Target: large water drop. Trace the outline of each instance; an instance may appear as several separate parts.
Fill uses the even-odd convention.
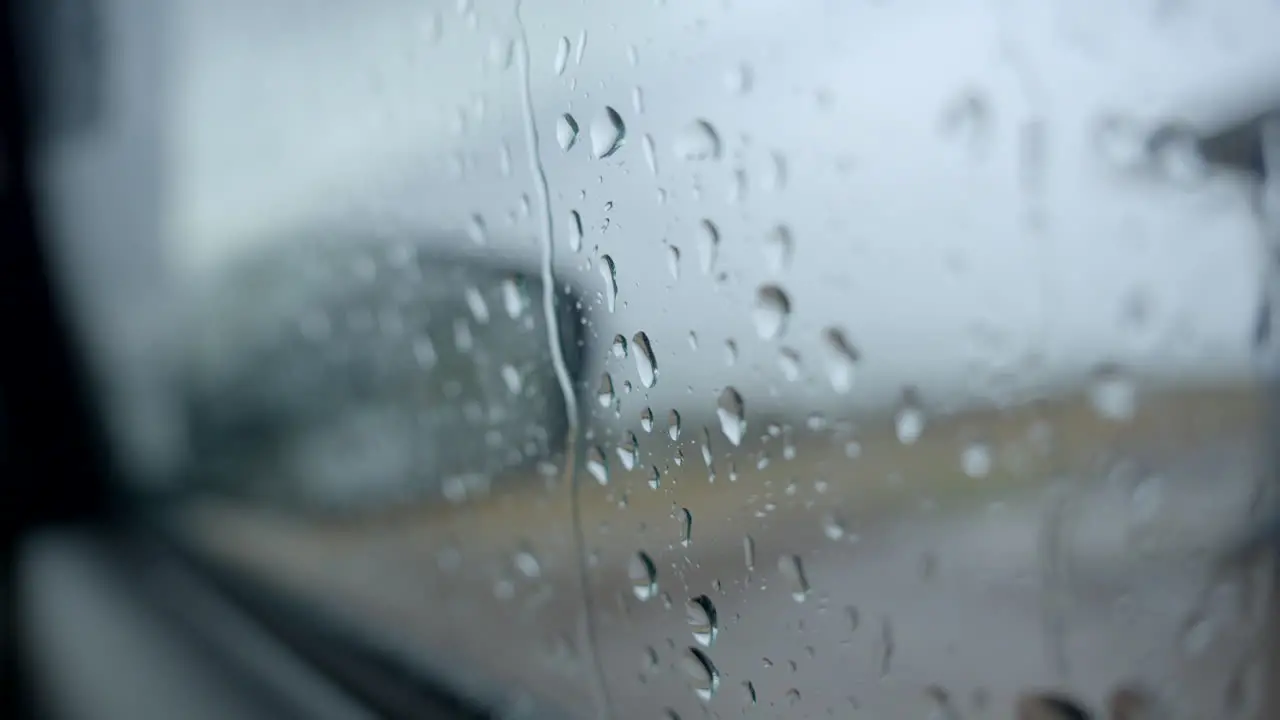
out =
[[[716,160],[720,157],[721,149],[721,143],[718,134],[712,125],[704,119],[698,119],[691,123],[680,131],[675,139],[674,150],[677,157],[683,160],[690,161]]]
[[[853,387],[855,376],[856,366],[860,358],[859,353],[838,328],[830,327],[822,332],[822,341],[826,358],[826,363],[828,378],[833,390],[840,394],[848,393]]]
[[[741,443],[747,427],[744,402],[742,397],[734,387],[728,385],[720,394],[717,404],[717,415],[723,433],[733,446],[737,446]]]
[[[626,133],[625,125],[620,115],[611,107],[606,106],[602,114],[593,120],[589,131],[591,146],[592,156],[597,159],[607,158],[616,152],[624,142]]]
[[[557,121],[555,131],[555,136],[558,144],[562,151],[569,151],[576,143],[579,131],[578,123],[572,115],[566,113],[561,115]]]
[[[642,331],[635,334],[632,341],[638,374],[642,385],[646,388],[652,388],[656,382],[658,374],[658,368],[648,336]]]
[[[784,333],[791,311],[791,304],[788,296],[781,288],[775,285],[764,285],[757,290],[752,316],[753,322],[759,337],[766,340],[771,340],[780,336]]]
[[[657,571],[653,561],[645,551],[638,551],[631,559],[628,565],[628,576],[631,582],[634,595],[639,600],[646,601],[655,596],[658,591]]]
[[[698,254],[701,271],[705,275],[712,274],[717,259],[720,237],[718,228],[711,220],[703,219],[698,223],[695,233],[695,244]]]

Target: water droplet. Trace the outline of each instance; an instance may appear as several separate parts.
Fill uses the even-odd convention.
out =
[[[576,143],[579,131],[578,123],[572,115],[564,112],[557,121],[556,125],[555,134],[557,142],[562,151],[569,151]]]
[[[1110,115],[1099,119],[1095,132],[1094,144],[1105,162],[1118,169],[1133,169],[1140,166],[1148,160],[1147,131],[1132,119],[1118,115]]]
[[[682,546],[687,547],[690,545],[692,538],[692,531],[693,517],[691,511],[687,508],[681,508],[679,515],[681,526],[680,540]]]
[[[577,39],[575,58],[575,64],[581,66],[587,42],[587,30],[581,30]]]
[[[785,379],[790,382],[794,382],[799,379],[801,372],[801,358],[798,352],[790,348],[783,348],[779,350],[778,361],[778,365]]]
[[[675,140],[674,149],[677,158],[687,161],[695,161],[716,160],[720,157],[721,149],[721,143],[718,135],[712,125],[705,120],[699,118],[678,132]]]
[[[628,353],[628,347],[627,342],[624,336],[620,334],[616,334],[611,347],[611,352],[614,358],[619,359],[625,359]]]
[[[661,487],[661,471],[655,466],[651,466],[651,470],[648,484],[650,488],[656,490]]]
[[[981,150],[990,133],[991,119],[991,112],[986,96],[976,89],[968,89],[952,100],[944,108],[938,123],[943,136],[955,138],[967,145],[974,151]]]
[[[632,89],[632,105],[636,114],[639,115],[644,113],[644,102],[643,91],[641,87],[637,86]]]
[[[618,289],[616,277],[616,269],[615,264],[611,256],[606,254],[600,257],[599,271],[604,281],[605,286],[604,291],[607,309],[611,313],[615,311],[616,305],[616,300]]]
[[[826,364],[828,377],[833,390],[840,394],[848,393],[853,387],[855,376],[856,366],[860,358],[859,352],[848,341],[842,331],[837,328],[829,327],[822,332],[822,340],[826,357]]]
[[[844,608],[844,612],[849,631],[854,632],[857,630],[860,623],[860,611],[854,606],[851,605]]]
[[[737,95],[741,95],[750,92],[753,84],[753,74],[750,68],[745,65],[737,65],[726,72],[724,80],[726,90],[731,93]]]
[[[1164,496],[1164,478],[1159,475],[1150,475],[1140,480],[1133,488],[1130,499],[1130,513],[1136,523],[1148,523],[1156,519],[1160,512]]]
[[[513,51],[514,45],[511,38],[503,37],[491,37],[488,49],[488,61],[491,67],[500,70],[505,70],[510,67],[513,57]]]
[[[469,309],[474,319],[481,324],[488,324],[490,317],[488,305],[483,295],[477,287],[473,286],[469,286],[464,291],[464,296]]]
[[[443,35],[443,21],[439,12],[434,12],[426,17],[423,30],[425,38],[431,44],[437,44]]]
[[[903,391],[900,407],[895,415],[895,434],[899,442],[904,445],[914,444],[921,436],[925,427],[925,415],[921,407],[917,392],[912,387]]]
[[[880,662],[880,676],[885,677],[889,674],[896,648],[895,637],[891,621],[888,617],[882,617],[878,643]]]
[[[846,529],[843,519],[834,513],[827,513],[823,519],[823,532],[828,539],[834,541],[839,541],[846,535]]]
[[[647,433],[652,432],[654,420],[652,411],[648,406],[641,411],[640,420],[642,430]]]
[[[718,671],[708,656],[697,648],[690,647],[680,661],[680,666],[682,671],[688,679],[697,697],[705,702],[710,700],[719,688],[720,676]]]
[[[788,705],[793,707],[801,702],[801,694],[798,689],[793,688],[786,691],[786,698]]]
[[[748,681],[744,681],[742,684],[743,694],[743,704],[752,706],[757,704],[757,696],[755,688],[752,682]]]
[[[775,285],[763,285],[757,291],[752,317],[757,333],[762,339],[771,340],[781,336],[785,331],[791,310],[790,299],[781,288]]]
[[[464,318],[456,318],[453,326],[454,334],[454,346],[460,353],[469,354],[473,349],[474,342],[470,325]]]
[[[610,373],[604,372],[601,376],[596,395],[598,403],[602,408],[611,408],[615,401],[615,394],[614,385]]]
[[[772,273],[776,275],[788,270],[793,252],[793,241],[791,233],[788,227],[784,225],[778,225],[766,233],[762,245],[762,252],[767,266]]]
[[[650,674],[654,672],[658,669],[660,661],[656,650],[651,646],[645,648],[642,655],[641,662],[641,669],[643,674]]]
[[[717,404],[717,415],[719,419],[722,432],[732,445],[737,446],[741,443],[746,430],[747,424],[743,399],[736,389],[731,386],[726,386],[719,396]]]
[[[681,431],[681,417],[677,410],[673,409],[669,411],[668,420],[668,435],[672,441],[677,441]]]
[[[523,315],[529,304],[527,289],[524,277],[519,275],[513,275],[504,279],[501,286],[501,292],[504,309],[510,318],[517,319]]]
[[[793,599],[797,602],[804,602],[810,589],[803,567],[801,559],[795,555],[783,555],[779,557],[778,566],[779,571],[786,580],[791,588]]]
[[[717,610],[711,600],[705,595],[699,595],[686,603],[686,623],[691,627],[693,636],[696,642],[703,647],[711,647],[714,643],[718,634]]]
[[[674,280],[678,280],[680,275],[680,251],[678,247],[673,245],[668,245],[666,250],[667,254],[667,265],[670,276]]]
[[[992,469],[993,462],[990,449],[986,443],[974,442],[969,444],[961,451],[961,467],[964,474],[971,478],[984,478],[988,476]]]
[[[632,342],[634,349],[637,369],[641,383],[646,388],[652,388],[656,382],[658,374],[658,368],[649,339],[644,332],[637,332],[633,337]]]
[[[532,552],[527,548],[519,551],[515,554],[513,561],[516,568],[527,578],[535,579],[541,576],[541,569],[540,562]]]
[[[747,571],[754,571],[755,567],[755,542],[751,536],[744,536],[743,541],[744,560]]]
[[[628,432],[623,442],[617,448],[617,453],[622,464],[625,470],[630,471],[634,469],[638,463],[639,455],[639,449],[637,437],[632,433]]]
[[[1193,184],[1203,180],[1208,175],[1208,165],[1200,150],[1198,139],[1194,130],[1182,124],[1172,124],[1163,127],[1153,133],[1148,142],[1149,150],[1153,157],[1156,168],[1162,176],[1174,182],[1186,185]]]
[[[584,235],[582,221],[580,214],[576,211],[570,211],[568,220],[569,234],[569,243],[570,249],[574,252],[578,252],[582,249]]]
[[[628,566],[628,576],[632,584],[633,592],[636,598],[642,601],[647,601],[658,593],[658,585],[656,568],[653,561],[648,554],[643,551],[638,551],[631,559]]]
[[[711,468],[712,464],[712,455],[710,438],[710,434],[707,428],[703,426],[702,431],[701,453],[707,468]]]
[[[595,159],[603,159],[612,155],[620,148],[624,141],[626,132],[625,125],[620,115],[611,107],[606,106],[603,113],[595,118],[592,123],[589,131],[592,155]]]
[[[486,223],[481,215],[477,214],[473,214],[469,219],[466,229],[467,234],[472,243],[478,245],[486,245],[488,242],[488,235]]]
[[[501,369],[501,376],[510,393],[517,396],[521,394],[523,386],[522,377],[518,369],[509,364],[504,364]]]
[[[695,233],[695,246],[698,253],[701,271],[705,275],[712,275],[717,258],[720,236],[717,226],[711,220],[703,219],[698,224]]]
[[[1137,409],[1137,391],[1136,384],[1120,366],[1108,363],[1100,366],[1094,371],[1089,392],[1090,401],[1096,413],[1102,418],[1117,422],[1125,422],[1133,419]]]
[[[588,449],[586,458],[587,470],[597,481],[601,485],[607,485],[609,481],[609,471],[606,457],[602,448],[594,446]]]
[[[736,342],[731,339],[727,339],[724,344],[724,352],[725,362],[728,367],[733,367],[736,365],[738,357],[738,348]]]
[[[1196,615],[1185,627],[1182,634],[1181,645],[1182,652],[1189,657],[1195,657],[1204,653],[1212,643],[1216,634],[1214,626],[1210,619],[1201,615]]]
[[[656,153],[653,140],[651,136],[647,134],[642,137],[642,148],[644,157],[647,165],[652,175],[656,176],[658,172]]]
[[[554,63],[554,69],[556,77],[562,75],[566,67],[570,51],[570,40],[566,37],[561,37],[557,43],[557,48]]]

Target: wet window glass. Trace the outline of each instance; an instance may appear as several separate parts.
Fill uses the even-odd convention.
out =
[[[1269,295],[1277,205],[1265,171],[1280,151],[1264,111],[1280,80],[1274,49],[1280,6],[1259,1],[669,2],[325,2],[184,2],[165,7],[155,135],[158,257],[165,301],[133,304],[164,319],[166,383],[146,394],[174,420],[137,433],[184,471],[174,525],[190,542],[473,698],[518,717],[1260,717],[1267,714],[1272,593],[1266,379],[1276,366]]]

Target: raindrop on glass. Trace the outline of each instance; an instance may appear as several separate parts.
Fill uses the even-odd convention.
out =
[[[653,561],[646,552],[638,551],[631,559],[628,565],[628,575],[635,597],[642,601],[647,601],[658,593],[657,571]]]
[[[554,63],[554,71],[557,76],[562,75],[566,67],[570,51],[570,40],[566,37],[561,37],[557,43],[557,48]]]
[[[607,158],[616,152],[624,142],[626,133],[625,125],[620,115],[611,107],[606,106],[602,114],[596,117],[591,124],[589,132],[591,144],[592,156],[597,159]]]
[[[482,216],[478,214],[473,214],[469,219],[466,229],[467,234],[472,243],[478,245],[486,245],[488,241],[488,233],[486,224]]]
[[[779,287],[775,285],[766,285],[758,288],[752,315],[753,323],[760,338],[767,340],[772,340],[782,335],[785,331],[791,310],[790,300],[786,293]]]
[[[661,471],[655,466],[651,466],[651,469],[648,484],[650,488],[656,490],[661,487]]]
[[[569,243],[570,249],[574,252],[579,252],[582,247],[584,234],[581,216],[577,211],[570,211],[568,222],[569,232]]]
[[[698,698],[705,702],[709,701],[713,697],[720,685],[720,675],[710,658],[701,649],[690,647],[681,659],[679,664],[682,672],[686,677]]]
[[[693,517],[691,511],[687,508],[682,508],[679,512],[679,518],[681,525],[680,539],[682,547],[688,547],[692,539],[692,533]]]
[[[793,707],[801,702],[802,699],[801,694],[798,689],[792,688],[786,692],[786,698],[788,705]]]
[[[561,115],[556,124],[555,134],[557,142],[562,151],[569,151],[576,143],[579,131],[579,127],[577,122],[570,114],[566,113]]]
[[[704,275],[709,275],[713,272],[717,258],[720,239],[719,231],[716,225],[709,220],[703,219],[698,224],[695,233],[695,245],[699,259],[700,269]]]
[[[710,432],[705,426],[702,430],[702,435],[701,452],[705,465],[710,469],[712,465],[712,453],[711,449]]]
[[[658,374],[658,368],[649,339],[643,331],[637,333],[633,336],[632,343],[635,350],[634,354],[638,373],[641,383],[646,388],[652,388],[656,382]]]
[[[724,82],[726,90],[731,93],[737,95],[745,94],[750,91],[753,83],[753,75],[751,70],[748,66],[740,64],[730,69],[725,75]]]
[[[609,481],[609,471],[606,457],[604,452],[599,446],[593,446],[588,449],[586,457],[586,463],[588,472],[595,478],[600,485],[607,485]]]
[[[989,446],[983,442],[969,443],[961,452],[961,467],[964,474],[971,478],[986,478],[992,470],[992,459]]]
[[[921,407],[917,392],[913,388],[908,388],[903,392],[900,406],[894,417],[895,434],[899,442],[904,445],[914,444],[921,437],[926,424],[924,411]]]
[[[638,441],[633,433],[628,432],[625,439],[617,448],[617,453],[624,469],[630,471],[634,469],[638,463],[639,453]]]
[[[754,571],[755,567],[755,543],[752,537],[746,535],[743,539],[743,547],[745,567],[749,571]]]
[[[616,269],[615,264],[611,256],[606,254],[600,257],[599,271],[604,281],[604,292],[607,308],[610,313],[614,312],[616,307],[616,301],[618,289],[616,277]]]
[[[647,134],[642,137],[642,148],[644,157],[651,174],[656,176],[658,171],[656,153],[653,140],[651,136]]]
[[[703,647],[711,647],[714,643],[718,634],[718,624],[716,607],[706,595],[700,595],[686,602],[686,621],[696,642]]]
[[[501,286],[501,292],[504,309],[510,318],[517,319],[523,315],[529,303],[524,277],[516,275],[505,278]]]
[[[647,433],[652,432],[654,422],[652,410],[647,407],[642,410],[640,417],[640,422],[642,430]]]
[[[752,682],[748,681],[744,681],[742,684],[743,698],[744,705],[752,706],[757,704],[757,696],[755,688]]]
[[[675,155],[682,160],[693,161],[715,160],[719,158],[721,150],[721,142],[715,129],[706,121],[702,119],[697,119],[678,132],[674,146]]]
[[[801,559],[795,555],[783,555],[779,557],[778,566],[779,571],[790,587],[793,599],[797,602],[804,602],[810,590]]]
[[[480,290],[474,286],[468,286],[464,292],[464,296],[469,309],[474,319],[481,324],[488,324],[490,316],[488,304]]]
[[[824,516],[822,525],[824,534],[829,540],[838,541],[845,537],[846,531],[845,525],[843,519],[835,513],[829,513]]]
[[[1096,413],[1102,418],[1117,422],[1131,421],[1137,411],[1137,388],[1131,377],[1120,367],[1114,364],[1105,364],[1094,370],[1089,391],[1089,398]]]
[[[674,280],[678,280],[680,275],[680,251],[678,247],[673,245],[667,245],[667,265],[670,276]]]
[[[520,395],[523,387],[522,377],[518,369],[509,364],[504,364],[501,369],[501,376],[509,392],[513,395]]]
[[[577,39],[575,58],[575,65],[581,65],[582,63],[587,41],[587,30],[581,30]]]
[[[766,233],[762,245],[762,252],[767,266],[772,274],[780,274],[786,271],[789,266],[793,252],[793,241],[791,233],[788,227],[784,225],[778,225]]]
[[[601,376],[596,395],[598,403],[602,408],[611,408],[615,401],[615,393],[613,381],[610,373],[604,372]]]
[[[778,365],[785,379],[790,382],[794,382],[799,379],[801,372],[801,358],[798,352],[790,348],[783,348],[779,350],[778,361]]]
[[[733,367],[736,365],[738,357],[738,348],[736,342],[731,339],[727,339],[724,344],[724,352],[725,362],[728,367]]]
[[[614,358],[619,359],[625,359],[628,353],[628,345],[624,336],[620,334],[616,334],[611,347],[611,352]]]
[[[859,360],[859,353],[848,341],[842,331],[837,328],[829,327],[822,332],[822,341],[826,358],[826,366],[828,378],[834,391],[841,394],[848,393],[852,388],[854,383],[856,367]]]
[[[731,386],[727,386],[721,393],[717,402],[717,416],[719,420],[722,432],[732,445],[737,446],[741,443],[747,427],[744,402],[737,390]]]
[[[516,553],[513,560],[515,567],[526,577],[532,579],[540,577],[541,573],[541,568],[540,563],[534,554],[529,549],[523,549]]]
[[[668,420],[668,435],[672,441],[677,441],[681,431],[681,418],[677,410],[673,409],[669,411]]]

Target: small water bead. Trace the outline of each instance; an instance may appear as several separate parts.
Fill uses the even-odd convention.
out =
[[[587,470],[597,481],[601,485],[607,485],[609,481],[609,471],[606,457],[604,451],[598,446],[592,446],[587,451],[586,460]]]
[[[647,433],[651,433],[654,425],[652,409],[646,407],[641,411],[640,420],[642,430]]]
[[[615,359],[625,359],[628,354],[628,345],[625,337],[620,334],[616,334],[611,347],[611,353]]]
[[[732,445],[736,446],[740,445],[747,427],[747,423],[745,415],[745,404],[741,396],[736,389],[728,385],[720,394],[717,403],[717,416],[720,422],[722,432]]]
[[[673,280],[678,280],[680,276],[680,263],[681,251],[676,245],[668,245],[666,249],[667,266],[670,275]]]
[[[786,698],[788,705],[793,707],[801,702],[802,699],[801,694],[798,689],[792,688],[786,692]]]
[[[718,160],[721,153],[721,144],[719,136],[713,126],[705,120],[697,119],[678,132],[674,145],[674,151],[677,158],[687,161],[697,161]]]
[[[668,415],[668,433],[669,437],[673,442],[678,440],[681,430],[681,417],[677,410],[671,409]]]
[[[632,103],[633,109],[637,115],[644,114],[644,97],[642,87],[637,86],[632,89]]]
[[[851,605],[844,607],[844,613],[848,628],[851,633],[856,631],[860,624],[861,615],[856,606]]]
[[[718,621],[716,608],[710,599],[705,595],[700,595],[686,602],[686,620],[691,629],[692,634],[696,642],[703,647],[711,647],[714,643],[718,634]]]
[[[912,388],[908,388],[903,391],[900,406],[895,415],[895,434],[899,442],[904,445],[912,445],[919,439],[925,428],[926,421],[917,392]]]
[[[755,542],[751,536],[744,536],[743,541],[743,547],[745,567],[749,571],[754,571],[755,567]]]
[[[709,430],[703,426],[701,434],[702,438],[701,449],[701,453],[704,460],[704,464],[710,469],[712,465],[712,456],[710,436]]]
[[[731,339],[726,339],[724,346],[725,362],[728,367],[733,367],[736,365],[739,353],[737,345],[735,341]]]
[[[582,249],[584,234],[582,220],[580,214],[576,211],[570,211],[568,220],[569,236],[569,244],[571,251],[578,252]]]
[[[713,273],[718,254],[720,235],[718,228],[713,222],[707,219],[703,219],[698,224],[695,231],[695,246],[698,253],[701,272],[705,275],[709,275]]]
[[[791,311],[790,299],[782,289],[775,285],[764,285],[757,290],[752,319],[759,337],[766,340],[771,340],[781,336],[785,331]]]
[[[1107,363],[1100,366],[1094,370],[1089,391],[1090,401],[1095,411],[1100,417],[1115,422],[1128,422],[1136,415],[1138,401],[1136,384],[1126,371],[1118,365]]]
[[[564,113],[558,119],[556,124],[555,135],[558,144],[562,151],[568,152],[576,143],[579,132],[579,126],[575,118],[570,113]]]
[[[466,228],[466,233],[473,244],[478,245],[487,245],[488,241],[488,233],[487,226],[483,217],[478,214],[473,214],[469,219]]]
[[[610,313],[615,312],[618,288],[616,276],[616,267],[611,255],[601,255],[599,269],[605,285],[604,292],[607,308]]]
[[[634,596],[641,601],[646,601],[657,595],[658,589],[658,584],[656,566],[648,554],[643,551],[638,551],[631,559],[628,565],[628,577],[631,582]]]
[[[753,74],[751,68],[745,65],[741,64],[735,66],[725,73],[724,83],[726,90],[732,94],[739,95],[746,94],[751,90],[753,83]]]
[[[651,174],[655,176],[658,174],[658,169],[656,153],[653,139],[650,135],[645,134],[641,141],[644,158]]]
[[[523,316],[529,305],[529,300],[525,278],[519,275],[513,275],[504,279],[501,286],[501,292],[504,309],[511,319],[517,319]]]
[[[481,324],[487,324],[490,319],[490,314],[487,302],[479,289],[474,286],[468,286],[464,292],[464,296],[469,309],[474,319]]]
[[[1130,514],[1136,523],[1149,523],[1157,518],[1161,510],[1164,500],[1164,490],[1165,482],[1163,477],[1159,475],[1150,475],[1141,479],[1133,488],[1130,498]]]
[[[570,50],[570,40],[566,37],[561,37],[557,43],[557,48],[554,61],[554,71],[556,76],[561,76],[565,70],[569,56]]]
[[[589,132],[591,144],[592,156],[597,159],[603,159],[615,154],[625,141],[626,131],[625,125],[620,115],[611,107],[606,106],[602,114],[596,117],[591,124]]]
[[[541,565],[537,558],[528,548],[519,551],[514,555],[513,562],[516,568],[526,577],[530,579],[535,579],[541,576]]]
[[[846,528],[843,519],[838,515],[834,513],[828,513],[823,518],[822,526],[824,534],[829,540],[836,541],[843,539],[846,533]]]
[[[696,332],[692,331],[689,331],[687,338],[691,350],[696,351],[698,350],[699,346],[698,338]]]
[[[658,374],[658,368],[648,336],[642,330],[634,335],[632,341],[638,374],[642,385],[646,388],[651,388],[655,385]]]
[[[601,376],[596,395],[598,403],[602,408],[610,408],[614,405],[615,399],[615,393],[613,381],[610,373],[604,372]]]
[[[518,369],[509,364],[504,364],[501,369],[501,376],[509,392],[513,395],[519,396],[523,388],[523,379],[521,374]]]
[[[839,328],[829,327],[822,332],[822,342],[826,359],[827,375],[833,390],[840,394],[846,394],[853,388],[856,366],[861,356]]]
[[[766,233],[761,247],[766,264],[771,273],[776,275],[781,274],[789,268],[793,251],[793,240],[789,227],[779,224]]]
[[[717,691],[720,684],[720,675],[710,657],[698,648],[689,647],[679,663],[681,670],[688,680],[697,697],[704,702],[710,701]]]
[[[655,466],[651,466],[650,474],[648,484],[651,489],[656,490],[661,487],[661,471]]]
[[[581,66],[587,42],[587,30],[581,30],[577,39],[575,58],[575,64]]]
[[[687,508],[681,508],[679,512],[679,519],[681,526],[681,532],[680,539],[682,547],[687,547],[691,544],[693,517],[691,511]]]
[[[639,459],[639,446],[638,441],[634,433],[627,432],[622,444],[617,447],[617,453],[624,469],[628,471],[632,470],[637,466]]]
[[[757,704],[757,697],[756,690],[752,682],[748,681],[744,681],[742,684],[743,694],[743,701],[744,705],[753,706]]]
[[[975,479],[987,477],[991,472],[993,464],[990,448],[987,444],[979,442],[969,443],[961,452],[961,468],[965,475]]]
[[[778,570],[790,586],[793,600],[797,602],[804,602],[810,590],[801,559],[795,555],[781,555],[778,561]]]

